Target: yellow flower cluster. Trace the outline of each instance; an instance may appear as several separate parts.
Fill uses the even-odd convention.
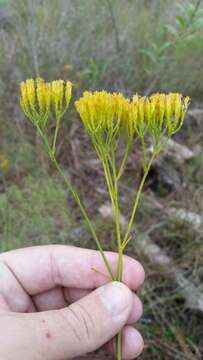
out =
[[[97,91],[93,92],[85,91],[82,96],[75,104],[86,129],[92,138],[98,141],[104,140],[109,143],[118,135],[122,133],[127,133],[129,140],[132,142],[135,136],[139,136],[143,141],[146,133],[150,134],[153,138],[154,143],[158,143],[163,133],[169,137],[179,130],[183,123],[185,115],[190,99],[178,93],[171,93],[167,94],[161,93],[153,94],[147,97],[142,97],[138,95],[134,95],[131,100],[126,98],[120,93],[111,93],[104,91]],[[33,123],[45,125],[47,120],[52,106],[55,113],[57,128],[61,118],[67,110],[71,99],[72,85],[70,81],[57,80],[50,82],[45,82],[43,79],[39,78],[35,80],[29,79],[21,83],[21,105],[25,115],[29,117]]]
[[[109,93],[105,91],[99,91],[91,92],[85,91],[82,97],[77,101],[75,103],[76,108],[80,115],[85,127],[90,134],[95,136],[104,133],[110,137],[114,135],[119,129],[121,123],[125,121],[125,119],[128,115],[129,109],[129,100],[124,98],[123,94],[117,93]]]
[[[85,127],[92,136],[96,136],[97,134],[112,132],[116,129],[122,132],[126,130],[130,139],[133,139],[135,135],[142,137],[144,137],[146,131],[150,134],[157,140],[163,132],[167,135],[170,136],[177,131],[183,124],[184,118],[189,102],[189,97],[184,97],[180,94],[176,93],[162,94],[157,93],[147,97],[143,97],[136,95],[134,95],[131,101],[123,97],[123,95],[118,93],[108,93],[105,91],[85,92],[81,98],[75,103],[77,109],[83,122]]]
[[[183,123],[190,99],[189,97],[184,97],[178,93],[172,93],[166,94],[162,93],[153,94],[148,97],[144,97],[134,96],[131,103],[132,104],[131,113],[130,117],[135,126],[136,132],[142,137],[143,131],[148,130],[152,135],[157,136],[161,133],[165,131],[168,136],[170,136],[179,130]]]
[[[69,105],[71,97],[72,85],[70,81],[65,82],[62,80],[58,80],[51,82],[45,82],[43,79],[39,78],[35,80],[29,79],[25,81],[20,84],[21,96],[21,100],[20,98],[22,108],[26,116],[30,118],[34,122],[39,122],[46,123],[49,114],[51,109],[51,105],[53,106],[57,119],[63,116]]]

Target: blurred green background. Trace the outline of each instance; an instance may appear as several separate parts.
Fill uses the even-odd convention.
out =
[[[108,217],[108,196],[100,165],[75,112],[73,102],[85,89],[104,89],[120,91],[129,96],[137,92],[145,95],[158,91],[178,91],[191,97],[192,101],[184,127],[154,165],[147,182],[137,220],[135,238],[127,248],[127,253],[143,262],[146,272],[146,282],[140,294],[145,304],[144,315],[138,326],[145,339],[146,347],[140,359],[149,360],[155,359],[202,360],[203,353],[203,170],[203,1],[166,0],[0,0],[0,251],[37,244],[60,243],[94,248],[94,244],[76,206],[64,188],[62,182],[53,169],[34,130],[25,120],[19,105],[19,82],[30,77],[41,76],[48,80],[58,78],[69,79],[74,83],[72,106],[63,121],[57,150],[60,161],[76,186],[93,220],[105,249],[114,249],[114,235],[112,219]],[[121,190],[121,198],[124,217],[128,216],[134,192],[142,171],[138,152],[135,148],[130,157]]]

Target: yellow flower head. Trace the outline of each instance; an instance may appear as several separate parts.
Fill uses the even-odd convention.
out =
[[[118,93],[109,93],[105,91],[101,91],[89,92],[86,91],[81,98],[77,101],[75,103],[76,108],[79,113],[85,127],[91,136],[101,136],[106,135],[109,140],[118,132],[120,128],[121,122],[124,122],[128,114],[128,108],[129,100],[125,99],[122,94]]]
[[[158,142],[162,133],[164,133],[169,136],[171,136],[180,129],[183,124],[185,115],[190,101],[190,97],[184,97],[180,94],[176,93],[171,93],[167,94],[161,93],[157,93],[147,97],[140,97],[137,95],[133,96],[130,106],[130,122],[132,130],[140,137],[144,137],[146,131],[152,135]]]
[[[67,83],[65,85],[63,80],[56,80],[51,83],[51,86],[52,100],[54,107],[55,113],[57,117],[62,117],[64,113],[68,108],[70,102],[72,90],[72,83],[69,81],[65,82]]]
[[[129,125],[131,130],[129,136],[133,139],[135,135],[135,134],[142,138],[144,137],[146,130],[146,124],[148,120],[151,115],[149,103],[148,99],[146,97],[142,97],[136,94],[132,97],[132,101],[130,102],[129,113],[129,121],[128,119]]]
[[[51,109],[51,105],[53,105],[57,118],[59,118],[63,116],[69,105],[70,100],[71,96],[71,90],[72,86],[71,82],[67,81],[65,85],[63,80],[58,80],[51,82],[53,83],[47,82],[40,78],[35,79],[37,80],[29,79],[25,81],[20,84],[21,99],[20,100],[22,108],[26,116],[30,118],[34,123],[41,123],[45,124],[48,118]]]
[[[56,114],[60,113],[63,107],[63,103],[64,89],[64,81],[62,80],[56,80],[51,83],[52,92],[52,99],[54,106],[55,112]]]
[[[183,125],[185,114],[187,110],[190,99],[189,97],[185,97],[178,93],[171,93],[167,94],[157,94],[151,95],[149,99],[152,107],[153,107],[152,117],[148,127],[153,131],[157,131],[157,127],[160,132],[164,131],[170,136],[177,132],[181,127]]]
[[[72,83],[69,81],[67,81],[65,87],[65,104],[66,108],[68,108],[70,101],[72,93]]]
[[[21,98],[20,97],[21,106],[26,115],[28,116],[31,108],[32,110],[35,105],[35,86],[34,81],[33,79],[29,79],[25,81],[27,82],[21,82],[20,86]]]
[[[51,88],[50,83],[46,83],[43,79],[37,78],[36,80],[30,79],[25,81],[20,84],[21,96],[21,100],[20,100],[22,108],[26,116],[30,118],[34,122],[40,122],[38,121],[46,122],[47,118],[50,111],[51,99]]]

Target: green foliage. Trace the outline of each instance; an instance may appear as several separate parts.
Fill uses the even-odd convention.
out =
[[[200,1],[195,5],[189,2],[187,3],[178,3],[177,8],[177,13],[172,23],[160,24],[158,29],[159,33],[158,36],[154,35],[154,39],[148,43],[146,47],[140,50],[140,53],[146,58],[144,63],[145,71],[149,77],[153,74],[156,86],[160,81],[167,80],[168,82],[168,74],[175,71],[173,77],[178,76],[176,72],[177,62],[178,61],[188,62],[186,56],[190,57],[194,57],[198,55],[199,51],[202,53],[203,10],[202,6]],[[165,73],[167,68],[167,74]],[[193,69],[189,71],[195,70]]]
[[[94,59],[90,59],[90,60],[86,67],[82,69],[80,73],[81,79],[85,81],[92,87],[96,87],[98,83],[100,83],[104,77],[105,71],[107,71],[107,63],[100,63],[102,64],[97,63]]]
[[[55,243],[64,243],[68,238],[68,234],[71,224],[71,219],[65,193],[57,179],[53,178],[36,178],[29,175],[24,181],[21,189],[17,185],[13,185],[8,188],[6,192],[0,194],[0,251],[3,251],[19,247],[33,245]]]
[[[75,88],[79,89],[84,88],[98,89],[105,88],[111,90],[127,90],[130,94],[136,90],[140,92],[149,92],[158,90],[169,91],[176,91],[201,96],[203,86],[200,80],[203,66],[203,47],[201,39],[202,34],[203,12],[202,3],[196,10],[194,1],[180,2],[178,7],[176,1],[126,1],[124,7],[122,0],[110,1],[89,0],[85,2],[65,0],[56,1],[42,0],[24,0],[20,1],[10,0],[8,4],[9,27],[3,28],[0,34],[1,47],[0,62],[0,77],[1,85],[0,90],[2,101],[2,109],[7,107],[12,89],[13,98],[12,107],[16,102],[16,86],[21,80],[39,75],[47,79],[60,78],[68,78],[74,82]],[[108,3],[112,4],[110,12]]]
[[[8,0],[0,0],[0,7],[2,7],[8,4]]]

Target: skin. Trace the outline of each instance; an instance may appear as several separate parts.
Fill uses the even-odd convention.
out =
[[[143,349],[143,339],[137,330],[132,325],[142,316],[142,303],[134,292],[141,286],[144,280],[144,271],[142,265],[131,257],[123,256],[123,284],[116,282],[111,282],[101,256],[97,251],[61,245],[31,247],[0,254],[0,328],[4,330],[0,332],[0,358],[6,360],[20,359],[25,360],[64,360],[72,358],[78,358],[90,352],[102,347],[113,356],[115,351],[115,335],[123,328],[123,359],[132,359],[138,357]],[[117,253],[106,252],[105,253],[114,272],[116,273],[117,263]]]

